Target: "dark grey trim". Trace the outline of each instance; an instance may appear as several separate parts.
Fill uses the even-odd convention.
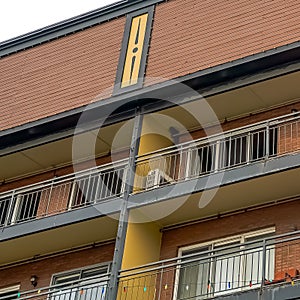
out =
[[[0,43],[0,57],[6,56],[41,44],[82,30],[121,16],[125,15],[133,11],[138,10],[164,1],[166,0],[137,0],[133,1],[129,0],[124,0],[89,12],[54,24],[40,29]]]
[[[130,151],[125,182],[125,186],[124,195],[122,200],[122,204],[120,210],[120,214],[117,234],[111,270],[111,275],[109,279],[108,289],[107,294],[107,299],[112,300],[117,299],[118,284],[118,280],[119,270],[121,269],[123,257],[126,238],[129,218],[128,201],[130,194],[133,190],[134,183],[135,177],[135,167],[136,169],[135,159],[138,153],[139,146],[142,127],[142,123],[143,117],[139,108],[137,108],[134,122],[134,126],[132,135]]]
[[[130,195],[128,208],[131,209],[175,198],[193,193],[201,192],[201,191],[236,183],[247,180],[259,177],[273,174],[295,168],[300,166],[300,154],[295,154],[293,155],[278,157],[266,161],[262,161],[255,163],[253,163],[225,171],[221,183],[219,179],[220,173],[211,174],[210,176],[205,176],[195,179],[188,180],[176,183],[176,189],[174,189],[174,185],[168,185],[141,193]],[[210,178],[208,185],[208,177]]]
[[[292,300],[300,299],[300,285],[298,281],[295,281],[295,285],[291,285],[291,283],[287,282],[280,284],[273,284],[268,286],[261,290],[260,289],[256,289],[240,292],[235,293],[224,296],[214,297],[214,299],[225,300],[279,300],[283,300],[287,299]]]
[[[122,44],[116,76],[115,84],[114,88],[113,95],[115,95],[131,91],[137,89],[142,88],[144,80],[145,71],[147,58],[152,26],[154,11],[154,6],[150,6],[150,7],[137,11],[127,15]],[[146,29],[143,46],[141,57],[140,68],[139,70],[138,81],[136,84],[121,88],[121,84],[125,63],[129,40],[132,21],[133,18],[140,15],[144,14],[148,12],[148,17],[146,27]]]
[[[38,219],[36,219],[18,224],[13,225],[0,229],[0,242],[44,231],[64,226],[70,225],[76,223],[93,219],[120,212],[121,203],[121,199],[112,199],[112,200],[96,204],[92,206],[88,206],[84,208],[76,209],[55,215]]]

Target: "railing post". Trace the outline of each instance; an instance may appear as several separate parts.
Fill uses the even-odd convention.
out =
[[[265,144],[266,149],[265,158],[268,159],[270,154],[270,129],[269,122],[267,122],[266,127],[266,143],[265,141],[266,146]]]
[[[128,208],[128,201],[129,197],[133,190],[134,183],[135,177],[136,161],[136,157],[138,153],[142,124],[142,116],[139,108],[137,108],[134,122],[134,126],[131,141],[130,152],[129,157],[123,197],[120,212],[119,221],[116,240],[115,245],[114,255],[112,263],[111,274],[108,283],[108,291],[106,297],[107,300],[117,300],[119,279],[118,277],[121,268],[126,236],[128,224],[129,215]]]
[[[13,191],[11,197],[10,204],[9,202],[9,207],[6,218],[4,223],[4,227],[8,226],[11,218],[12,218],[14,207],[14,201],[15,191]]]
[[[267,240],[263,239],[262,256],[262,276],[261,280],[262,278],[261,287],[261,294],[264,286],[265,286],[266,275],[266,271],[267,259],[266,261],[267,256],[266,249],[267,251],[266,246],[266,241]]]
[[[49,207],[50,207],[50,203],[52,196],[52,192],[55,178],[55,176],[52,180],[51,185],[49,191],[49,195],[47,201],[47,203],[45,209],[45,216],[48,215]]]
[[[192,148],[188,148],[190,149],[187,149],[186,154],[186,158],[185,156],[186,161],[186,165],[187,167],[185,169],[185,180],[188,180],[189,179],[191,174],[192,174],[192,153],[193,149]],[[183,150],[181,150],[182,155],[184,154]],[[180,167],[181,169],[181,164]]]

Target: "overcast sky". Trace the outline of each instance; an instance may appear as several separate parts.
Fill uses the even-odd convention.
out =
[[[120,0],[2,0],[0,7],[0,42],[13,38],[18,36],[52,24],[78,15],[119,1]]]

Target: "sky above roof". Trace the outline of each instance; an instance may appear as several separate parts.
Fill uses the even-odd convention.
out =
[[[0,10],[0,42],[10,39],[41,28],[64,20],[113,3],[118,2],[117,0],[6,0],[1,1]]]

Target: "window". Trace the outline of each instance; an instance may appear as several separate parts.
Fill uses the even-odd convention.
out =
[[[35,218],[37,214],[39,203],[40,203],[41,191],[36,191],[28,193],[20,194],[15,197],[15,202],[14,209],[12,217],[12,224]]]
[[[107,169],[103,171],[93,174],[86,175],[79,178],[74,181],[70,197],[70,208],[83,206],[91,204],[100,200],[105,199],[112,197],[119,196],[123,191],[123,183],[124,169],[120,168],[116,168],[114,169]]]
[[[4,226],[6,221],[7,221],[9,210],[10,205],[11,201],[11,197],[6,198],[0,199],[0,227]]]
[[[274,232],[274,228],[258,231],[208,243],[196,246],[182,248],[179,252],[182,264],[178,268],[176,275],[176,284],[177,288],[174,299],[188,299],[186,298],[204,299],[208,297],[230,293],[244,289],[254,287],[261,283],[262,277],[262,248],[261,241],[263,238],[270,237]],[[265,276],[268,280],[272,280],[274,276],[274,246],[268,246],[266,252],[266,271]],[[196,254],[192,258],[184,257],[191,254]],[[245,242],[254,242],[249,245],[244,245]]]
[[[247,163],[264,158],[268,153],[268,156],[273,156],[277,154],[278,145],[277,128],[272,127],[267,130],[265,128],[239,134],[229,135],[222,140],[216,141],[209,144],[202,144],[195,148],[189,149],[187,153],[187,157],[182,159],[185,159],[187,166],[185,174],[186,177],[195,177],[207,174],[211,172],[236,166]]]
[[[18,298],[19,288],[20,290],[20,285],[15,285],[13,286],[12,286],[0,289],[0,299],[7,300],[11,300],[16,299]]]
[[[264,127],[263,129],[257,130],[240,135],[227,137],[225,140],[220,143],[220,158],[219,164],[221,168],[226,168],[257,160],[266,157],[267,153],[270,157],[277,153],[277,128],[271,128],[267,131]]]
[[[107,274],[109,270],[109,265],[102,265],[98,266],[95,266],[54,275],[52,279],[53,292],[51,294],[51,300],[76,300],[80,298],[80,296],[84,295],[84,299],[95,300],[101,300],[105,299],[108,278]]]
[[[215,157],[216,153],[216,145],[210,145],[206,144],[200,146],[196,148],[190,149],[187,154],[187,165],[190,167],[187,170],[186,176],[189,177],[193,177],[203,175],[208,173],[214,170],[215,167],[214,162]]]

